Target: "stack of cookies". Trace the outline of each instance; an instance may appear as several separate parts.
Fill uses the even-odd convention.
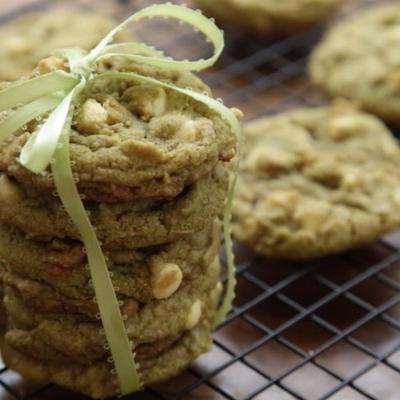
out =
[[[144,383],[149,384],[174,376],[211,345],[210,330],[222,290],[218,253],[220,242],[220,221],[228,186],[228,167],[235,151],[235,141],[228,125],[205,106],[175,91],[129,81],[103,79],[87,88],[79,97],[74,113],[70,144],[71,158],[75,180],[106,257],[127,329]],[[84,247],[74,225],[66,213],[55,191],[51,174],[34,175],[17,163],[18,152],[39,123],[33,120],[24,130],[20,130],[0,148],[0,257],[3,268],[4,300],[8,319],[2,349],[4,360],[8,366],[35,381],[52,382],[95,398],[112,396],[118,393],[107,348],[90,279]],[[202,82],[190,73],[163,70],[119,62],[119,70],[134,72],[202,92],[210,91]],[[64,64],[63,60],[52,57],[40,62],[42,72]],[[116,67],[103,64],[100,69]]]

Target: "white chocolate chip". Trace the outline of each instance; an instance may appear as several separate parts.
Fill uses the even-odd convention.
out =
[[[353,115],[342,115],[331,120],[330,122],[329,131],[330,135],[333,139],[338,141],[343,140],[355,135],[359,132],[362,127],[362,121],[358,118]]]
[[[315,203],[307,205],[308,206],[298,210],[296,217],[296,221],[300,224],[302,228],[307,229],[311,229],[309,230],[315,231],[319,229],[326,223],[329,212],[330,207],[322,203]]]
[[[187,317],[185,326],[187,330],[191,330],[192,329],[199,323],[202,313],[202,302],[199,300],[197,300],[192,304]]]
[[[269,193],[265,196],[264,202],[265,206],[270,207],[275,207],[284,209],[289,211],[294,209],[298,204],[300,199],[299,192],[292,190],[282,190],[280,191],[276,191]]]
[[[54,56],[50,56],[41,60],[38,62],[38,66],[37,68],[40,74],[44,74],[55,70],[60,70],[60,69],[64,70],[66,69],[64,60],[62,58]]]
[[[398,189],[395,189],[392,195],[393,200],[399,207],[400,205],[400,188],[396,188]]]
[[[359,173],[353,172],[347,172],[343,175],[341,185],[343,189],[351,191],[355,190],[359,190],[363,185],[363,180]]]
[[[156,299],[164,299],[170,297],[179,287],[182,281],[183,275],[181,270],[177,264],[173,263],[156,263],[151,267],[152,271],[152,288],[153,294]]]
[[[215,305],[213,306],[217,307],[221,297],[221,295],[223,291],[223,284],[220,282],[218,282],[210,294],[211,302]]]
[[[16,202],[20,201],[23,197],[23,193],[21,189],[19,188],[17,184],[13,183],[6,175],[2,174],[0,177],[0,200],[2,201],[11,203],[12,202]]]
[[[197,139],[198,129],[196,124],[195,121],[191,120],[185,120],[179,128],[174,135],[174,137],[183,141],[188,142],[192,142],[196,140]]]
[[[128,101],[128,106],[131,111],[139,117],[145,120],[148,120],[154,117],[161,116],[167,111],[167,96],[165,90],[162,88],[149,85],[141,85],[132,87],[126,90],[123,96],[124,100]]]
[[[6,46],[10,53],[15,54],[13,55],[28,53],[32,51],[32,46],[30,42],[24,38],[20,36],[15,36],[6,41]]]
[[[81,107],[77,119],[77,126],[78,130],[84,133],[89,133],[93,134],[98,132],[99,126],[107,124],[108,115],[107,110],[99,103],[93,99],[87,99]]]

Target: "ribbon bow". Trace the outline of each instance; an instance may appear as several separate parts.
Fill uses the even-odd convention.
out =
[[[240,138],[240,127],[234,114],[220,102],[205,95],[132,72],[114,72],[96,73],[96,65],[100,60],[121,57],[131,61],[160,68],[190,71],[199,71],[213,65],[220,56],[224,45],[223,34],[213,22],[196,11],[168,3],[148,7],[131,16],[110,32],[86,55],[78,48],[59,49],[53,53],[68,60],[69,72],[57,70],[26,80],[21,80],[0,92],[0,111],[13,110],[0,124],[0,142],[34,119],[42,121],[21,150],[18,162],[31,171],[38,174],[46,174],[46,170],[50,166],[57,191],[66,211],[78,229],[86,250],[88,265],[99,310],[98,318],[101,319],[115,369],[111,370],[116,373],[121,394],[131,393],[141,388],[140,374],[136,366],[132,352],[132,344],[129,340],[120,311],[118,301],[101,247],[79,195],[72,171],[69,152],[69,140],[75,98],[88,84],[98,79],[121,79],[153,84],[170,89],[188,96],[206,105],[224,118],[238,139]],[[156,16],[171,17],[187,23],[204,34],[213,46],[214,52],[210,58],[193,61],[184,60],[180,61],[165,56],[159,51],[142,43],[130,43],[111,44],[116,33],[125,28],[129,23]],[[235,178],[232,180],[224,215],[224,236],[227,259],[228,279],[225,297],[216,317],[216,324],[224,320],[232,305],[234,294],[235,284],[230,221],[232,197]],[[50,112],[48,116],[42,120],[42,116]]]

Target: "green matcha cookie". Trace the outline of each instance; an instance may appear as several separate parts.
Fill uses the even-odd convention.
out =
[[[25,355],[7,343],[2,343],[1,348],[3,360],[8,367],[20,373],[26,378],[39,383],[55,383],[68,389],[82,393],[94,398],[101,398],[110,397],[118,394],[118,387],[114,381],[111,371],[112,367],[109,363],[102,361],[86,365],[72,363],[62,364],[58,362],[45,362],[33,357]],[[202,353],[210,350],[212,343],[209,324],[203,323],[187,333],[169,348],[155,357],[141,361],[141,374],[144,384],[149,385],[166,380],[176,375],[184,369]]]
[[[281,1],[273,0],[194,0],[194,4],[204,11],[207,15],[215,17],[217,20],[244,31],[260,34],[283,33],[288,33],[303,29],[308,26],[315,24],[325,19],[334,12],[344,0],[285,0]]]
[[[273,257],[287,259],[306,259],[339,252],[374,240],[400,226],[400,150],[397,142],[381,122],[372,116],[344,106],[333,106],[328,108],[306,109],[260,119],[245,126],[245,146],[234,203],[234,215],[233,228],[236,238],[262,254]]]
[[[220,160],[228,162],[235,154],[235,140],[228,124],[206,106],[185,95],[158,86],[131,81],[102,79],[95,82],[82,93],[75,108],[70,143],[71,163],[80,193],[88,200],[100,202],[126,202],[141,198],[164,199],[176,197],[188,186],[211,172]],[[0,170],[15,178],[26,187],[51,193],[55,189],[51,173],[44,176],[32,173],[17,162],[20,150],[40,122],[33,120],[27,127],[27,131],[19,130],[1,145],[0,152]],[[207,91],[207,87],[192,74],[130,64],[118,65],[119,70],[136,72],[184,87],[189,86],[198,91]],[[48,61],[57,65],[60,59]],[[8,111],[0,114],[0,119],[7,115]]]
[[[77,9],[71,10],[56,9],[51,11],[32,12],[19,17],[3,25],[0,29],[0,36],[2,40],[2,45],[0,49],[0,80],[15,80],[30,73],[40,59],[47,56],[55,49],[69,47],[80,47],[84,49],[91,49],[112,29],[116,26],[116,22],[106,16]],[[131,35],[125,33],[120,35],[116,38],[124,41],[129,40]]]
[[[31,291],[29,286],[24,288],[24,292],[6,283],[5,288],[5,305],[8,314],[9,324],[6,335],[7,342],[13,345],[21,351],[37,354],[46,359],[71,360],[82,363],[101,359],[107,356],[107,352],[104,348],[105,338],[99,334],[101,326],[95,319],[95,309],[91,318],[82,318],[76,310],[68,309],[61,313],[55,314],[56,307],[72,307],[73,302],[55,295],[50,290],[42,287],[40,292],[35,293]],[[127,316],[126,325],[129,337],[136,345],[147,344],[173,337],[193,328],[202,320],[212,318],[221,293],[222,287],[219,281],[219,265],[216,260],[203,274],[193,281],[185,283],[173,294],[165,300],[157,300],[144,304],[133,303],[129,298],[122,306],[122,313]],[[40,298],[45,304],[39,305]],[[28,292],[31,297],[27,298]]]
[[[189,187],[178,197],[172,200],[144,200],[126,203],[114,204],[108,204],[87,203],[86,207],[89,212],[92,223],[96,229],[97,236],[102,243],[104,248],[119,249],[135,248],[155,245],[176,240],[211,226],[214,219],[222,212],[228,184],[228,175],[224,167],[217,165],[212,174],[206,176]],[[39,196],[33,197],[3,175],[0,179],[0,222],[11,224],[27,234],[28,236],[51,239],[56,238],[64,239],[69,238],[78,240],[80,238],[76,228],[62,207],[60,202],[52,196]]]
[[[391,4],[373,7],[351,17],[333,27],[325,36],[312,54],[309,69],[310,75],[313,82],[331,96],[336,96],[350,99],[369,111],[376,114],[386,121],[397,124],[400,122],[400,57],[397,47],[400,40],[400,4]]]
[[[155,299],[164,299],[178,289],[181,284],[202,274],[208,265],[214,260],[218,253],[220,242],[220,223],[216,220],[212,226],[201,232],[183,238],[178,241],[154,247],[132,250],[106,252],[109,262],[109,269],[113,274],[112,279],[114,284],[118,289],[117,293],[123,297],[133,297],[142,304]],[[27,279],[31,279],[45,284],[56,290],[59,295],[68,297],[70,301],[77,300],[82,304],[81,311],[90,311],[92,316],[94,305],[86,302],[92,299],[94,294],[89,284],[90,278],[89,272],[85,267],[85,256],[82,245],[72,242],[54,240],[48,243],[43,243],[27,239],[17,231],[11,230],[0,224],[0,258],[6,263],[8,272],[13,275],[18,274],[21,282]],[[40,292],[39,288],[35,291]]]

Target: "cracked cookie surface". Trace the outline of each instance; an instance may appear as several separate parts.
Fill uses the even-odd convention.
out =
[[[212,0],[194,0],[194,4],[204,11],[207,15],[212,16],[222,22],[247,32],[262,34],[279,33],[288,33],[299,30],[323,20],[333,13],[344,0],[287,0],[283,1],[269,0],[220,0],[216,1]]]
[[[338,252],[377,239],[383,234],[400,226],[400,151],[397,142],[383,124],[373,116],[355,110],[345,105],[331,107],[300,110],[258,120],[248,124],[245,128],[245,146],[234,203],[233,231],[237,239],[245,243],[260,253],[271,257],[287,259],[307,259]]]
[[[309,67],[309,71],[312,81],[319,87],[331,96],[342,97],[354,101],[368,111],[376,114],[386,121],[396,124],[400,124],[400,57],[396,47],[400,39],[400,5],[391,4],[373,7],[353,16],[331,28],[325,35],[312,54]]]

